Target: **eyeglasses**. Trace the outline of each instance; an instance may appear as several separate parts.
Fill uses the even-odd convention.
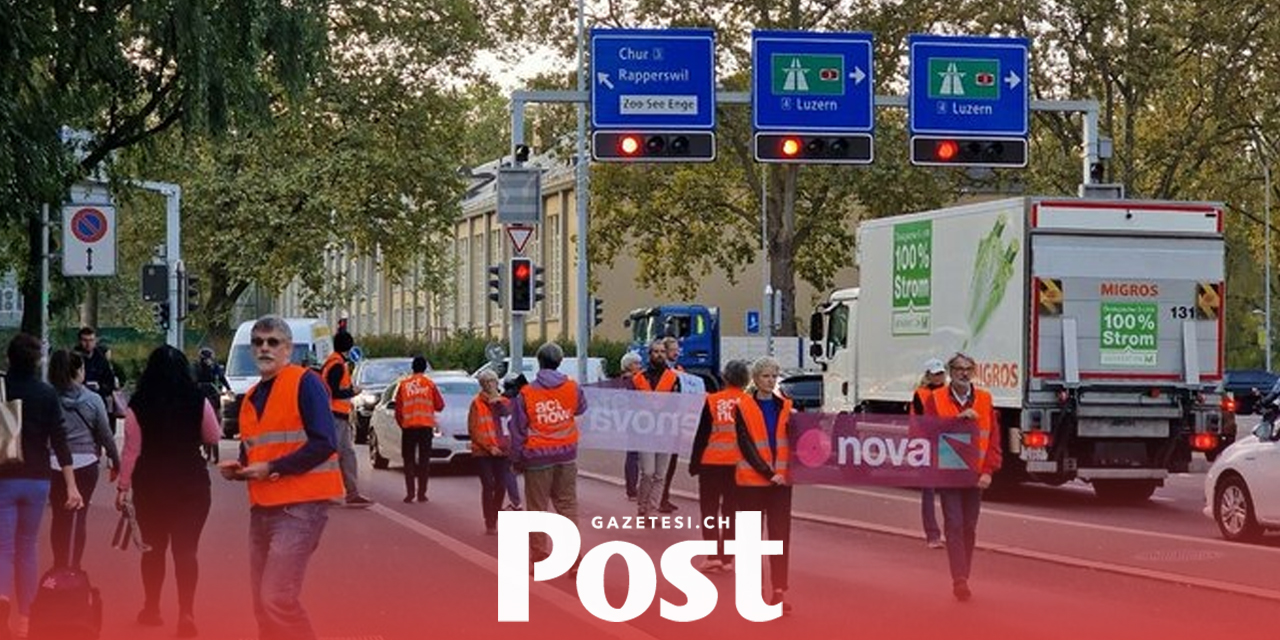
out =
[[[265,343],[268,347],[273,348],[279,347],[283,341],[276,337],[263,338],[255,336],[250,339],[251,346],[256,347],[261,347]]]
[[[974,371],[974,367],[970,366],[954,366],[950,369],[955,372],[970,372]]]

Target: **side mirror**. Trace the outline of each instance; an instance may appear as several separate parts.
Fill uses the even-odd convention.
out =
[[[824,337],[824,315],[820,312],[814,312],[811,316],[810,320],[809,337],[816,344],[822,342]],[[812,354],[816,356],[821,354]]]
[[[816,359],[821,357],[824,355],[823,350],[823,345],[819,342],[811,342],[809,352],[810,357]]]

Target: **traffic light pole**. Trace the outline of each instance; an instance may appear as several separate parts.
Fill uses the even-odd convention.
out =
[[[168,302],[170,323],[166,335],[166,343],[180,350],[183,349],[183,319],[187,309],[180,309],[180,290],[183,285],[179,278],[184,277],[179,268],[182,263],[180,206],[181,202],[181,187],[175,183],[135,180],[129,182],[134,186],[163,195],[166,199],[166,254],[165,258],[168,268]]]
[[[579,126],[576,169],[577,247],[578,263],[576,273],[577,307],[576,340],[580,379],[585,379],[586,359],[590,329],[588,293],[587,240],[589,220],[587,206],[589,180],[585,155],[585,135],[583,108],[589,103],[590,95],[584,87],[584,69],[581,50],[579,56],[579,90],[517,90],[512,92],[511,140],[511,154],[514,159],[516,147],[524,144],[524,113],[526,105],[532,103],[575,103],[579,105]],[[1097,100],[1031,100],[1030,111],[1069,113],[1078,112],[1083,113],[1082,134],[1082,185],[1094,184],[1091,168],[1099,161],[1099,140],[1098,121],[1100,106]],[[730,104],[751,105],[750,92],[716,91],[716,104]],[[874,104],[881,108],[908,108],[908,96],[877,95]],[[512,357],[522,356],[522,351],[516,351],[516,325],[520,327],[520,348],[523,346],[523,318],[512,317]],[[767,239],[761,239],[767,253]],[[582,38],[581,24],[579,30]]]

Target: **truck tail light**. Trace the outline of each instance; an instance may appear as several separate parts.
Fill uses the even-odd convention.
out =
[[[1233,396],[1229,394],[1223,397],[1221,404],[1221,408],[1224,413],[1230,413],[1235,414],[1237,405]]]
[[[1031,448],[1036,449],[1047,448],[1051,442],[1051,436],[1048,432],[1042,431],[1027,431],[1022,433],[1022,443],[1025,448]]]
[[[1192,436],[1192,448],[1198,451],[1210,451],[1216,448],[1218,444],[1218,436],[1214,433],[1197,433]]]
[[[1151,398],[1155,399],[1160,398],[1162,393],[1160,388],[1156,387],[1149,388],[1149,390],[1147,395]]]

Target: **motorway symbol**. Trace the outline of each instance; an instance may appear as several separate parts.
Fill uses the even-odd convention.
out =
[[[1027,81],[1029,44],[1026,38],[943,36],[913,34],[909,38],[910,64],[909,112],[910,135],[1027,137],[1029,129],[1030,96]]]

